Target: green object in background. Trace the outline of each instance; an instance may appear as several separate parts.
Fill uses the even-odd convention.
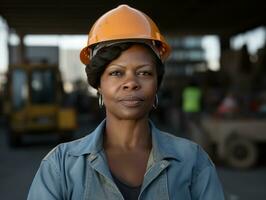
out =
[[[193,86],[190,86],[185,88],[182,95],[183,101],[183,103],[182,108],[184,112],[193,113],[202,111],[201,110],[201,100],[202,94],[201,90],[197,87]]]

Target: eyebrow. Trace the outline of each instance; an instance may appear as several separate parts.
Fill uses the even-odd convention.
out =
[[[126,66],[114,63],[109,65],[110,67],[113,66],[117,66],[122,68],[126,68]],[[147,64],[149,63],[145,64],[143,64],[136,67],[139,68],[143,68],[141,67],[151,66],[151,64]]]

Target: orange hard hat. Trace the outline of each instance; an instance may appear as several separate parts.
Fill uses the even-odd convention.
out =
[[[100,43],[106,43],[124,41],[131,41],[129,40],[138,41],[149,41],[154,46],[153,50],[156,49],[161,60],[164,61],[168,56],[170,52],[170,47],[164,38],[161,34],[156,24],[152,20],[152,19],[142,12],[127,5],[121,5],[116,8],[109,11],[99,18],[92,27],[88,35],[87,46],[81,50],[80,55],[81,60],[85,65],[90,63],[92,56],[93,47]]]

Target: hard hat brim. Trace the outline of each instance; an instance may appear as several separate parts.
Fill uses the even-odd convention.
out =
[[[80,52],[80,59],[83,64],[88,65],[90,62],[90,57],[93,55],[90,55],[90,46],[85,46]],[[171,51],[171,50],[170,46],[166,43],[161,43],[163,42],[159,41],[163,46],[163,52],[160,52],[160,54],[159,58],[163,61],[167,60],[166,59],[169,55]],[[142,39],[136,38],[138,39],[128,39],[116,40],[112,42],[113,41],[106,41],[112,44],[127,42],[131,42],[133,41],[142,43],[146,43],[147,39]],[[154,52],[158,55],[154,49],[154,48],[151,47]],[[149,46],[151,46],[150,44]]]

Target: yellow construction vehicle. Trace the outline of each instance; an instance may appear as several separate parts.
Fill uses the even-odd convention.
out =
[[[63,91],[61,75],[58,66],[50,65],[32,64],[30,65],[18,65],[10,66],[7,75],[7,81],[6,94],[4,104],[4,111],[7,116],[8,126],[8,137],[11,146],[16,146],[21,144],[22,136],[26,134],[54,133],[58,134],[59,138],[65,140],[71,138],[73,133],[77,127],[76,113],[74,108],[64,105],[63,106],[64,96],[64,91]]]

